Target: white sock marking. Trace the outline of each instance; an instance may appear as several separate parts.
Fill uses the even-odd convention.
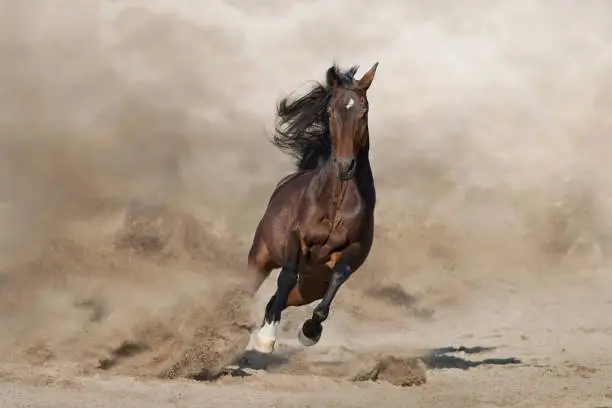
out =
[[[276,340],[278,326],[279,326],[280,322],[274,322],[270,323],[266,322],[259,330],[257,334],[259,338],[263,340],[272,341]]]

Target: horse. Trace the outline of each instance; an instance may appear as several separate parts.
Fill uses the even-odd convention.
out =
[[[278,149],[294,157],[296,170],[278,183],[271,195],[266,209],[255,231],[247,262],[248,276],[252,278],[254,294],[274,269],[280,268],[275,291],[266,306],[262,323],[251,335],[247,349],[266,354],[274,351],[281,314],[288,307],[305,305],[321,300],[297,334],[301,344],[307,347],[313,346],[320,340],[323,329],[322,324],[328,319],[331,305],[340,287],[363,265],[372,247],[374,234],[374,212],[376,197],[373,175],[369,158],[370,145],[368,123],[369,106],[367,92],[373,82],[379,62],[376,62],[359,80],[355,79],[358,65],[343,70],[335,63],[326,70],[325,83],[317,82],[306,95],[290,100],[290,95],[280,100],[276,110],[277,122],[272,142]]]

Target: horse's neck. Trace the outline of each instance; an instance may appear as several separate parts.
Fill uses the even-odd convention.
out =
[[[357,166],[355,176],[356,182],[363,199],[366,203],[366,206],[373,211],[376,200],[376,196],[373,177],[373,173],[370,165],[369,156],[369,145],[360,151],[357,157]]]

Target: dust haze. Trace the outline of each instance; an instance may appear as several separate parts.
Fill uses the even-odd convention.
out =
[[[371,158],[378,191],[377,234],[371,258],[339,295],[329,326],[341,326],[343,317],[377,322],[409,316],[417,318],[462,305],[471,311],[496,300],[490,289],[509,281],[521,292],[554,291],[557,276],[605,267],[609,261],[612,188],[606,177],[611,174],[612,34],[610,3],[531,0],[514,2],[476,1],[387,2],[378,6],[368,2],[192,1],[25,1],[0,2],[0,144],[0,222],[0,339],[3,360],[36,365],[68,365],[79,373],[99,370],[100,359],[121,366],[113,357],[126,341],[150,353],[129,363],[122,373],[155,374],[168,369],[194,338],[215,331],[211,318],[231,311],[220,294],[240,286],[250,240],[274,185],[291,169],[292,161],[269,143],[278,98],[320,79],[331,62],[361,65],[360,75],[376,61],[381,62],[370,93]],[[272,286],[268,285],[249,311],[237,328],[259,319]],[[300,324],[290,312],[284,325]]]

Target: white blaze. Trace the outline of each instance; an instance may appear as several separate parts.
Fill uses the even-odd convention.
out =
[[[351,108],[354,104],[354,100],[351,98],[350,98],[346,105],[346,110],[350,110]]]

